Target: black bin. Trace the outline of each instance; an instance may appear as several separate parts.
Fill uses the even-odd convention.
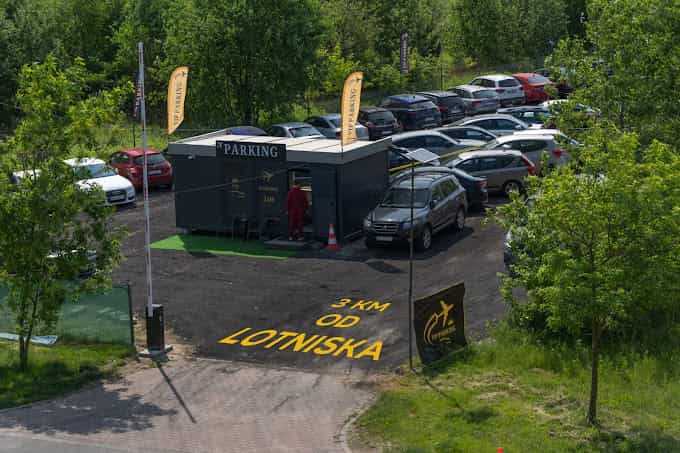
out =
[[[149,351],[165,351],[164,324],[163,306],[159,304],[153,304],[153,314],[151,318],[148,314],[148,309],[146,311],[147,347]]]

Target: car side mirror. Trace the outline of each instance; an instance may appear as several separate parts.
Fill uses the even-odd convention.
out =
[[[515,130],[523,130],[523,127],[520,125],[516,125],[515,128]]]
[[[432,200],[429,202],[429,206],[432,210],[433,209],[436,207],[436,203],[438,203],[434,200]]]

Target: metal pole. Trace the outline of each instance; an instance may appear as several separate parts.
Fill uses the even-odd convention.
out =
[[[133,118],[132,130],[133,144],[133,148],[136,148],[136,123],[136,118]]]
[[[413,370],[412,334],[413,302],[413,266],[414,244],[414,186],[415,162],[411,161],[411,187],[410,218],[411,226],[409,236],[410,234],[409,249],[409,283],[408,306],[408,321],[409,355],[409,365],[411,370]]]
[[[153,299],[152,276],[151,260],[150,239],[150,221],[148,191],[147,147],[146,122],[144,79],[144,65],[143,42],[138,42],[139,62],[139,66],[141,93],[141,100],[140,104],[142,125],[142,140],[143,162],[143,188],[145,221],[145,238],[146,260],[147,292],[147,317],[153,317]]]

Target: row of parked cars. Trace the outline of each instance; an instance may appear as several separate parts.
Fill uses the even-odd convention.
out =
[[[402,132],[434,128],[457,121],[467,116],[489,113],[494,113],[500,109],[515,106],[545,102],[549,97],[546,87],[555,84],[547,77],[537,72],[508,75],[494,74],[477,77],[468,84],[452,87],[447,90],[420,91],[415,93],[392,95],[383,99],[378,106],[362,107],[359,112],[357,130],[357,138],[365,140],[376,140]],[[341,129],[340,115],[336,113],[310,117],[301,122],[275,124],[261,134],[285,137],[294,137],[339,138]]]

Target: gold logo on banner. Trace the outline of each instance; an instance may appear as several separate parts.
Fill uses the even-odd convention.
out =
[[[436,343],[445,343],[450,341],[449,335],[455,331],[455,326],[452,318],[449,317],[449,313],[453,308],[455,304],[447,304],[442,300],[440,300],[441,312],[435,313],[428,319],[424,329],[424,339],[426,344],[433,345]]]

